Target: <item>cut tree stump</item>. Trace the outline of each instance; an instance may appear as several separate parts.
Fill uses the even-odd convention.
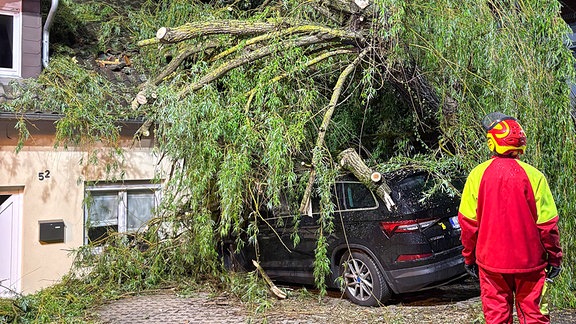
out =
[[[379,173],[375,172],[368,167],[357,152],[353,148],[349,148],[339,153],[338,158],[341,167],[353,173],[356,177],[361,182],[378,195],[384,202],[390,212],[396,205],[391,196],[391,190],[383,177]]]

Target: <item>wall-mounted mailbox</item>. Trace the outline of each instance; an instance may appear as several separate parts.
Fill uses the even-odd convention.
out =
[[[65,226],[64,221],[60,220],[52,220],[48,221],[39,221],[39,226],[40,230],[39,240],[41,244],[59,243],[63,243],[64,241]]]

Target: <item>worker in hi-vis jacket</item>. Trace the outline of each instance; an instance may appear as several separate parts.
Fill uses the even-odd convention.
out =
[[[474,277],[479,279],[480,283],[482,305],[486,323],[513,323],[513,306],[515,302],[520,323],[550,323],[548,311],[542,307],[541,302],[546,280],[550,281],[559,274],[561,269],[562,253],[559,240],[558,221],[558,212],[546,178],[541,172],[534,167],[519,160],[519,156],[526,150],[526,136],[520,124],[515,118],[496,112],[487,115],[481,122],[487,133],[488,146],[493,155],[490,159],[478,165],[470,172],[463,190],[458,216],[462,231],[461,237],[466,270]]]

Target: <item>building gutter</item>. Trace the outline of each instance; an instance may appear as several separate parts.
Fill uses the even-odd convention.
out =
[[[44,68],[48,68],[49,56],[49,31],[53,21],[58,5],[59,0],[51,0],[51,6],[47,18],[43,27],[42,48],[42,64]]]
[[[65,115],[57,113],[39,112],[29,112],[25,113],[5,112],[0,111],[0,121],[5,120],[16,121],[22,119],[32,122],[39,121],[57,121],[63,118]],[[124,125],[136,125],[138,126],[143,124],[143,120],[140,118],[132,118],[130,119],[118,120],[117,123]]]

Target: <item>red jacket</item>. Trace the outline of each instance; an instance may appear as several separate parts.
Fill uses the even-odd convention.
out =
[[[558,214],[555,203],[546,179],[542,173],[530,165],[514,158],[496,156],[474,168],[468,177],[463,191],[459,212],[459,220],[462,229],[461,238],[464,248],[462,253],[466,264],[476,263],[489,271],[503,273],[523,273],[541,270],[549,264],[559,266],[562,260],[562,252],[559,241],[558,223]]]

